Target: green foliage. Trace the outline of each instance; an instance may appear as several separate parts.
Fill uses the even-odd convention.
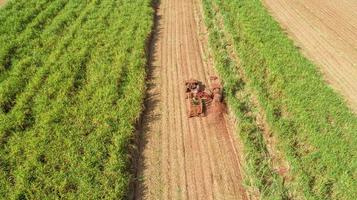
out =
[[[129,157],[128,147],[133,135],[134,125],[141,112],[145,86],[146,42],[151,31],[153,15],[150,0],[139,0],[134,2],[127,0],[109,1],[91,0],[84,1],[76,0],[58,0],[51,1],[29,20],[27,12],[35,13],[31,6],[40,7],[42,1],[31,1],[25,6],[21,6],[22,1],[10,2],[2,11],[0,17],[7,16],[1,24],[8,27],[1,30],[0,38],[12,38],[11,34],[18,35],[5,46],[0,46],[1,51],[11,58],[7,65],[1,65],[0,88],[0,198],[8,199],[122,199],[126,196],[131,176],[128,169]],[[20,22],[24,27],[12,30],[7,20]],[[13,19],[10,13],[15,7],[24,14]],[[14,46],[15,51],[8,52],[9,46]]]
[[[283,194],[287,193],[289,198],[318,199],[354,199],[357,195],[356,169],[357,165],[357,149],[356,145],[357,119],[347,107],[342,98],[326,85],[315,66],[303,56],[268,13],[259,0],[234,0],[228,1],[204,0],[206,15],[210,32],[210,43],[216,59],[227,55],[222,54],[223,48],[215,42],[224,36],[217,34],[215,28],[218,22],[213,20],[218,12],[223,18],[224,30],[232,40],[232,47],[237,54],[241,62],[237,70],[231,69],[227,63],[218,63],[217,67],[229,88],[240,80],[229,77],[239,75],[237,71],[242,71],[246,82],[245,86],[257,99],[267,116],[267,123],[278,139],[278,147],[285,152],[285,156],[289,162],[293,179],[285,184],[281,198],[285,198]],[[249,119],[241,109],[243,101],[234,94],[230,88],[227,92],[230,103],[238,118],[244,123]],[[248,161],[257,157],[249,158],[251,154],[264,151],[264,145],[255,149],[253,141],[249,144],[249,140],[244,139],[245,134],[243,131],[243,139],[248,148]],[[265,198],[273,199],[282,192],[265,196],[266,190],[260,186],[266,177],[258,175],[263,180],[254,182]],[[263,185],[279,185],[280,179],[272,179],[273,183]],[[259,161],[260,169],[268,168]],[[228,74],[234,71],[234,75]],[[248,129],[253,129],[250,125]],[[241,132],[243,127],[239,127]],[[254,135],[249,132],[249,136]],[[272,187],[274,192],[276,187]]]

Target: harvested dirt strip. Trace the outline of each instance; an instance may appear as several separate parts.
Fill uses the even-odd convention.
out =
[[[265,0],[265,4],[271,11],[276,18],[288,32],[296,42],[303,50],[305,54],[320,66],[322,72],[325,76],[326,81],[345,96],[354,111],[357,112],[357,1],[341,0],[332,0],[328,1],[320,0]]]
[[[7,0],[0,0],[0,6],[4,5],[6,1]]]
[[[206,118],[194,118],[188,119],[184,93],[184,81],[190,78],[196,78],[208,84],[209,75],[215,75],[212,65],[208,61],[207,54],[206,37],[201,33],[203,28],[201,6],[199,0],[161,0],[157,13],[157,26],[154,41],[148,87],[147,108],[144,115],[141,133],[142,143],[140,147],[142,152],[138,176],[141,180],[136,190],[136,199],[247,199],[242,183],[239,157],[231,126],[227,116],[216,119]]]

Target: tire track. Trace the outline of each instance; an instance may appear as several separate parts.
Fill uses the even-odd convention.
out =
[[[201,152],[201,150],[198,141],[197,135],[195,130],[198,130],[197,125],[198,127],[197,120],[192,120],[187,123],[190,128],[190,132],[189,132],[191,140],[185,142],[191,143],[193,148],[189,155],[189,156],[194,158],[193,161],[194,180],[194,184],[191,190],[197,194],[195,194],[196,198],[200,199],[205,198],[201,195],[205,194],[204,188],[204,184],[199,184],[204,182],[200,179],[203,177],[202,172],[202,164],[194,164],[197,163],[203,163],[200,157],[194,155],[194,152]],[[183,71],[182,76],[185,81],[194,74],[198,74],[196,69],[195,64],[194,48],[187,48],[187,45],[185,45],[186,48],[183,50],[184,59],[186,59],[187,65],[183,66]],[[190,25],[190,21],[187,17],[183,18],[184,23],[182,35],[187,44],[192,40]],[[188,0],[181,4],[184,8],[183,13],[189,9],[190,9],[188,2]],[[186,121],[184,117],[183,115],[181,120]],[[183,89],[179,91],[184,91]]]
[[[175,48],[174,50],[175,36],[175,26],[171,26],[175,23],[176,14],[172,14],[170,19],[169,24],[171,24],[169,31],[170,36],[169,39],[169,47],[170,49],[168,59],[169,59],[168,64],[168,78],[169,82],[167,83],[168,93],[168,105],[169,124],[170,130],[175,130],[175,125],[177,116],[175,112],[175,101],[176,97],[174,92],[176,84],[174,84],[173,77],[174,70],[175,66],[175,60],[174,56]],[[170,184],[172,188],[169,192],[170,196],[169,195],[170,199],[177,199],[177,190],[179,186],[177,179],[176,172],[178,172],[174,169],[178,169],[176,165],[176,161],[178,160],[176,146],[175,142],[176,138],[174,134],[169,134],[170,142],[169,149],[170,147],[170,166],[169,170],[170,176]],[[176,12],[172,9],[174,5],[170,6],[170,12]]]
[[[209,184],[207,180],[208,178],[205,174],[204,172],[208,172],[211,173],[209,169],[204,169],[204,167],[208,165],[203,164],[199,165],[196,165],[200,174],[196,174],[197,178],[199,181],[196,186],[197,187],[199,188],[201,192],[197,193],[203,195],[198,197],[200,198],[198,199],[207,199],[208,197],[206,196],[208,192]],[[188,66],[192,66],[193,70],[193,74],[189,74],[188,76],[185,76],[186,81],[188,78],[193,77],[200,79],[201,80],[205,80],[202,76],[202,71],[198,69],[200,68],[198,67],[202,66],[198,59],[200,58],[198,54],[197,55],[198,51],[194,48],[190,48],[191,52],[187,55],[189,56],[189,59],[192,63]],[[201,141],[199,137],[202,134],[198,133],[193,141],[194,142],[195,142],[200,152],[204,152],[201,154],[203,155],[198,157],[198,163],[205,163],[203,160],[205,159],[206,155],[207,154],[205,150],[206,150],[202,145]],[[188,23],[188,29],[186,33],[189,40],[194,42],[193,47],[197,47],[196,39],[198,39],[194,37],[194,30],[196,30],[194,26],[193,25],[194,20],[189,20]],[[196,128],[196,130],[200,130],[204,133],[203,125],[202,124],[200,119],[196,119],[192,121],[194,121],[194,125]],[[193,19],[192,12],[189,12],[188,15],[189,15],[187,19]],[[182,120],[184,120],[188,118],[184,115]],[[187,5],[191,4],[192,6],[192,0],[191,2],[187,2]],[[180,90],[184,92],[184,89]]]
[[[183,130],[178,138],[178,142],[180,146],[179,152],[183,153],[182,154],[180,158],[182,163],[179,167],[181,173],[177,174],[181,177],[180,183],[183,187],[181,189],[181,193],[182,199],[187,199],[188,197],[188,190],[186,182],[187,182],[187,171],[185,170],[187,161],[186,160],[187,157],[184,136],[183,132],[187,132],[186,125],[183,121],[184,120],[179,120],[179,125],[180,123],[179,129],[175,129],[178,130]],[[177,65],[175,66],[178,73],[176,73],[175,80],[176,83],[181,83],[183,82],[182,77],[178,74],[182,74],[182,68],[181,68],[177,66],[182,66],[181,55],[182,55],[182,51],[180,43],[181,38],[180,36],[179,27],[181,21],[176,18],[175,23],[175,33],[177,38],[178,36],[178,40],[175,40],[175,46],[181,48],[177,48],[176,55]],[[179,112],[179,116],[183,116],[185,112],[183,108],[185,107],[185,106],[182,101],[178,101],[176,105],[178,106]],[[184,98],[182,93],[177,91],[178,96],[177,100],[182,99]],[[182,12],[181,7],[177,12]],[[176,2],[175,0],[176,6],[180,6],[178,5],[177,4],[177,0]],[[180,91],[181,88],[178,87],[178,91]],[[179,86],[179,84],[176,85]]]
[[[177,161],[178,169],[180,169],[175,172],[179,172],[176,175],[179,181],[179,183],[177,186],[177,193],[178,197],[175,199],[185,199],[187,195],[186,196],[187,189],[185,184],[186,182],[186,178],[185,163],[185,155],[184,144],[182,135],[178,137],[176,137],[176,143],[178,147],[177,152],[179,155]],[[178,72],[178,73],[174,73],[173,82],[176,83],[180,83],[179,79],[179,69],[180,64],[179,61],[180,61],[179,57],[180,53],[179,54],[180,49],[178,48],[174,48],[175,52],[174,54],[176,62],[175,63],[175,71]],[[180,103],[179,99],[183,98],[182,93],[178,92],[175,93],[175,99],[174,97],[176,107],[174,108],[178,111],[177,115],[180,117],[183,114]],[[181,118],[178,118],[176,125],[175,130],[183,130],[183,125],[182,120],[178,120]],[[179,36],[178,29],[178,21],[176,17],[174,22],[175,24],[175,34],[174,38],[177,38]],[[175,83],[176,87],[174,91],[180,91],[180,89],[179,84],[176,84]],[[180,41],[176,39],[175,40],[175,47],[179,46],[178,42]],[[175,8],[177,5],[177,1],[175,1]]]
[[[186,156],[189,158],[188,163],[185,167],[190,172],[188,178],[190,178],[190,181],[186,183],[187,193],[188,197],[190,197],[196,199],[198,198],[197,193],[193,192],[197,190],[196,185],[196,181],[194,169],[194,164],[193,166],[194,160],[191,158],[193,158],[191,154],[193,151],[193,145],[191,141],[195,140],[194,139],[191,134],[192,126],[188,124],[186,120],[183,120],[183,122],[187,128],[183,134],[187,136],[185,137],[184,138],[184,143],[190,147],[187,152]],[[187,44],[187,37],[184,36],[186,31],[186,21],[184,18],[183,20],[179,20],[181,21],[180,38],[181,42],[180,44],[181,56],[181,60],[183,64],[181,68],[183,70],[180,70],[182,75],[185,69],[186,73],[191,73],[185,68],[189,65],[189,61],[186,54],[187,52],[184,47],[183,44],[185,41]],[[180,12],[184,13],[186,9],[184,5],[182,3],[180,6],[181,10]],[[185,112],[186,113],[187,111],[185,103],[181,101],[181,105]],[[184,77],[180,76],[182,81],[184,81]]]
[[[209,76],[215,74],[211,62],[205,58],[207,47],[207,38],[203,33],[202,14],[199,0],[162,0],[157,10],[158,22],[152,52],[152,63],[148,82],[154,87],[148,89],[147,108],[143,118],[141,135],[143,139],[138,176],[143,177],[143,181],[139,182],[135,193],[135,199],[247,199],[246,195],[241,182],[242,178],[234,140],[228,121],[223,117],[219,120],[213,120],[208,117],[202,118],[187,118],[187,110],[184,95],[184,81],[190,78],[195,78],[201,80],[209,86]]]

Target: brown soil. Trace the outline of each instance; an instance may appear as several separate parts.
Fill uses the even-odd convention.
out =
[[[0,6],[4,5],[7,0],[0,0]]]
[[[184,81],[190,78],[198,79],[208,84],[210,75],[216,75],[207,54],[206,37],[203,31],[202,14],[199,0],[162,0],[157,10],[157,26],[153,44],[151,67],[149,74],[146,108],[140,133],[142,138],[140,147],[142,154],[139,161],[138,184],[135,193],[135,199],[248,199],[242,184],[239,150],[233,135],[232,126],[226,114],[224,116],[216,117],[187,118],[187,110],[185,102]]]
[[[302,47],[304,53],[320,66],[326,80],[329,83],[344,96],[345,96],[354,111],[357,112],[357,1],[343,0],[264,0],[266,5],[275,17],[288,32],[296,42],[298,46]]]

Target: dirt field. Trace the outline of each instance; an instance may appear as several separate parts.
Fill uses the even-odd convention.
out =
[[[142,154],[140,171],[138,177],[143,180],[136,190],[136,199],[248,199],[241,184],[242,176],[240,172],[240,159],[236,142],[232,132],[230,123],[227,116],[215,119],[209,118],[187,118],[184,91],[184,81],[192,77],[207,83],[209,76],[215,74],[207,56],[206,35],[202,34],[204,30],[200,0],[161,0],[157,13],[157,31],[154,38],[154,44],[152,52],[152,65],[149,80],[147,107],[143,120],[142,131]]]
[[[288,32],[307,56],[320,66],[326,80],[330,84],[344,96],[345,96],[354,111],[357,112],[357,1],[345,0],[264,0],[265,4],[276,18]]]
[[[4,5],[6,1],[7,0],[0,0],[0,6]]]

